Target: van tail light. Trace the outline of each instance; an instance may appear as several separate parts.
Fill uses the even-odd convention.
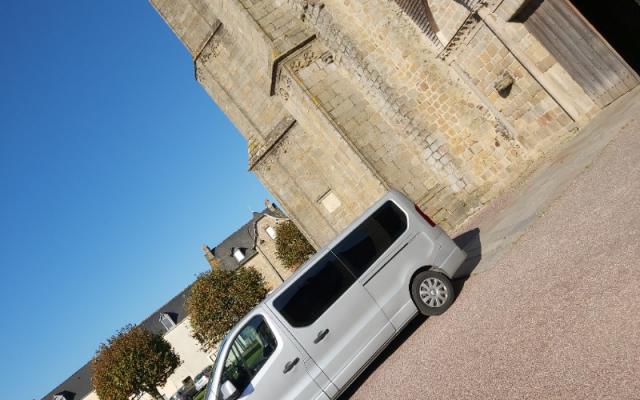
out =
[[[428,222],[430,226],[435,227],[436,225],[436,223],[425,213],[421,210],[417,204],[414,205],[416,210],[422,217],[424,219]]]

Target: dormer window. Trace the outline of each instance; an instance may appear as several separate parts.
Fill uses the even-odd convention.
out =
[[[166,313],[162,313],[159,318],[159,322],[163,325],[166,330],[168,331],[175,327],[176,325],[174,319],[170,315]]]
[[[268,226],[266,229],[266,232],[272,240],[275,240],[276,238],[276,231],[272,226]]]
[[[58,394],[53,396],[53,400],[67,400],[67,398],[62,394]]]
[[[237,248],[233,250],[233,255],[237,262],[241,262],[245,259],[245,255],[243,250],[238,248]]]

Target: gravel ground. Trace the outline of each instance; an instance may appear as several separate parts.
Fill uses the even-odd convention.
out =
[[[426,320],[418,318],[365,373],[343,398],[356,399],[419,399],[442,398],[467,399],[640,399],[640,207],[640,123],[631,121],[605,149],[598,159],[528,228],[523,235],[490,270],[473,276],[465,282],[458,298],[449,311],[443,315]]]

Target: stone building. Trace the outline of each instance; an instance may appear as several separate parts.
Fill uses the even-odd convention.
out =
[[[248,143],[249,169],[255,173],[287,213],[318,247],[328,241],[390,187],[405,193],[447,229],[455,226],[515,181],[542,156],[575,133],[600,110],[638,84],[639,52],[636,29],[640,8],[636,0],[597,1],[593,0],[150,0],[190,52],[198,81],[238,128]]]

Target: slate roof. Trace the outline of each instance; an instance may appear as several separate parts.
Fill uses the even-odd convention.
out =
[[[278,218],[285,218],[284,214],[277,209],[268,208],[259,213],[254,213],[252,219],[224,240],[213,249],[215,256],[220,259],[222,269],[233,270],[244,264],[256,254],[255,245],[255,230],[256,222],[266,214]],[[41,399],[44,400],[52,400],[54,395],[64,394],[67,400],[81,400],[93,391],[91,384],[91,360]],[[187,316],[185,302],[191,290],[191,284],[140,323],[143,328],[158,334],[163,334],[167,331],[159,320],[161,313],[167,313],[177,325]],[[244,249],[245,259],[239,264],[231,253],[236,248]]]
[[[61,384],[50,392],[50,393],[43,397],[42,400],[49,400],[53,399],[53,396],[57,394],[64,394],[67,400],[80,400],[89,394],[93,390],[91,384],[91,362],[88,362]]]
[[[149,331],[157,334],[164,335],[167,331],[160,321],[160,315],[164,313],[168,314],[173,320],[175,324],[178,324],[187,317],[186,308],[186,300],[191,291],[191,284],[184,289],[177,295],[164,305],[158,309],[138,325]]]
[[[274,204],[271,203],[272,207],[268,207],[264,209],[261,213],[262,214],[271,216],[277,218],[288,218],[285,213],[281,210]]]
[[[254,244],[254,236],[256,217],[254,213],[254,217],[247,223],[224,240],[214,248],[213,247],[212,252],[216,258],[220,263],[220,267],[225,270],[234,270],[241,266],[257,254]],[[234,258],[233,253],[234,249],[240,249],[244,253],[245,257],[240,263]]]
[[[164,335],[167,331],[161,323],[159,319],[161,314],[167,313],[177,325],[187,316],[185,303],[192,285],[190,285],[178,294],[140,323],[138,325],[149,331],[157,334]],[[73,374],[65,381],[42,398],[42,400],[51,400],[55,394],[65,394],[66,400],[81,400],[93,391],[91,383],[91,360]]]
[[[240,228],[211,250],[218,261],[220,261],[220,268],[227,270],[233,270],[243,265],[258,253],[255,247],[256,233],[256,224],[262,217],[266,215],[278,218],[287,218],[278,208],[265,208],[262,212],[254,212],[252,219],[245,224]],[[240,263],[234,258],[233,253],[236,248],[241,249],[246,257]]]

